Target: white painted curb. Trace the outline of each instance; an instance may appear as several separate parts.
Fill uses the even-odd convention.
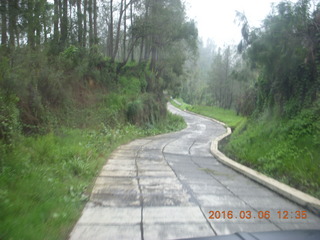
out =
[[[218,146],[220,141],[228,136],[232,133],[231,129],[221,122],[215,119],[203,116],[186,110],[189,114],[197,115],[215,122],[222,124],[226,128],[227,132],[212,141],[210,149],[212,154],[222,163],[230,167],[236,171],[263,185],[268,188],[294,202],[306,208],[319,216],[320,214],[320,200],[305,193],[289,186],[265,175],[256,171],[237,162],[229,158],[219,151]]]

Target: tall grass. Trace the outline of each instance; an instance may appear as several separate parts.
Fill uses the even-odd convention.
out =
[[[298,115],[291,119],[281,119],[266,115],[261,117],[259,120],[255,119],[250,120],[238,128],[232,135],[228,143],[222,148],[225,152],[239,161],[244,164],[254,168],[263,173],[310,194],[316,197],[320,198],[320,177],[319,173],[320,165],[320,150],[319,146],[320,140],[320,129],[319,120],[314,110],[304,110]]]

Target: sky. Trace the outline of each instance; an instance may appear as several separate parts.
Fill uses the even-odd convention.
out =
[[[199,37],[201,37],[205,44],[208,38],[212,39],[218,47],[223,47],[224,45],[237,44],[241,41],[241,27],[235,21],[237,11],[245,13],[251,27],[258,27],[261,25],[261,21],[271,12],[271,4],[280,2],[280,0],[185,0],[186,2],[187,13],[190,18],[195,20],[197,23],[199,33]],[[297,0],[291,0],[291,2],[297,2]]]

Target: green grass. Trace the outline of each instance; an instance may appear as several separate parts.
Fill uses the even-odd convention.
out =
[[[82,210],[89,197],[95,178],[106,161],[109,154],[119,145],[140,137],[158,134],[181,129],[186,126],[182,118],[169,114],[166,120],[156,125],[150,125],[144,128],[139,128],[132,125],[125,125],[112,129],[102,125],[94,129],[64,129],[41,136],[22,137],[9,147],[0,143],[0,239],[19,240],[23,239],[38,240],[56,240],[67,239],[68,234],[79,217]]]
[[[181,98],[177,98],[177,99],[174,100],[176,101],[172,100],[170,101],[171,103],[172,104],[182,110],[186,110],[191,107],[192,107],[192,106],[184,102]],[[177,102],[181,104],[179,104],[175,103]]]
[[[231,136],[229,142],[221,148],[226,153],[243,164],[253,168],[265,174],[320,199],[320,177],[319,173],[320,161],[320,133],[319,116],[317,117],[315,112],[307,110],[292,119],[279,119],[272,117],[263,117],[259,119],[250,120],[237,128]]]
[[[209,117],[210,117],[223,122],[228,126],[233,129],[247,119],[239,115],[238,116],[234,110],[224,109],[213,106],[200,106],[198,105],[192,106],[188,104],[184,103],[182,99],[178,99],[176,100],[182,104],[180,105],[177,104],[173,101],[171,101],[172,104],[177,107],[183,110],[186,110]]]

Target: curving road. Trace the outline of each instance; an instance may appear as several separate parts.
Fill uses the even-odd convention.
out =
[[[96,181],[90,200],[86,206],[81,217],[74,228],[70,236],[70,240],[143,239],[171,239],[220,235],[243,231],[257,232],[262,231],[301,229],[320,229],[320,218],[218,162],[210,153],[210,141],[225,132],[224,127],[217,123],[179,110],[169,104],[168,109],[174,113],[183,116],[189,127],[179,132],[136,140],[120,147],[115,151],[105,165]]]

